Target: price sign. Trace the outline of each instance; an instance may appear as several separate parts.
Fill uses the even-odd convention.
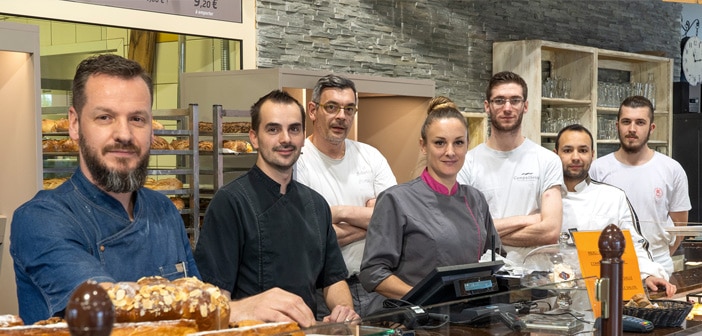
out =
[[[123,8],[186,16],[233,22],[242,23],[242,0],[132,0],[128,1],[120,0],[63,0],[68,1],[91,4]]]

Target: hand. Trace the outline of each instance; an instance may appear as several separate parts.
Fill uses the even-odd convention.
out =
[[[315,318],[311,310],[299,296],[278,288],[272,288],[262,293],[243,299],[235,301],[230,301],[230,322],[234,322],[244,320],[261,320],[267,322],[296,322],[302,327],[308,327],[315,324]]]
[[[371,207],[371,208],[375,206],[376,202],[376,198],[372,198],[374,199],[369,199],[366,203],[366,207]]]
[[[354,311],[352,307],[348,307],[343,305],[336,305],[329,316],[324,317],[323,322],[349,322],[355,320],[360,319],[360,316]]]
[[[665,279],[653,276],[649,276],[643,281],[649,290],[654,291],[658,291],[659,287],[665,288],[665,292],[667,297],[671,297],[677,292],[677,287],[665,280]]]

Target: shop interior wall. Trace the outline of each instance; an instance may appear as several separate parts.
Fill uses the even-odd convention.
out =
[[[40,128],[37,118],[40,103],[37,82],[39,81],[38,32],[29,28],[0,22],[0,121],[0,132],[4,139],[0,147],[0,155],[3,159],[0,169],[0,216],[7,216],[7,224],[4,235],[0,235],[3,243],[0,248],[0,314],[17,313],[17,302],[12,259],[9,253],[10,224],[14,210],[24,202],[33,196],[39,188],[39,175],[40,156],[37,141]]]
[[[492,73],[492,43],[496,41],[539,39],[631,52],[653,51],[663,53],[666,57],[679,58],[681,4],[655,0],[601,0],[579,1],[544,0],[421,0],[415,1],[389,0],[346,1],[339,3],[332,1],[311,1],[257,0],[258,67],[286,67],[420,79],[436,80],[436,93],[450,97],[466,112],[481,111],[485,87]]]

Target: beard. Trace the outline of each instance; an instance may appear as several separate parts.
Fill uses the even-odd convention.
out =
[[[271,151],[264,151],[259,149],[259,155],[261,155],[262,160],[266,162],[269,166],[278,171],[283,172],[289,171],[294,165],[299,158],[300,152],[297,146],[291,145],[282,145],[273,147]],[[282,149],[291,150],[295,152],[290,162],[286,162],[282,160],[278,160],[275,156],[275,152]]]
[[[569,180],[581,181],[585,179],[588,175],[589,167],[585,168],[584,166],[583,169],[576,173],[577,172],[571,172],[570,170],[566,169],[563,170],[564,179]]]
[[[638,153],[642,150],[647,147],[647,144],[649,140],[650,134],[650,130],[643,139],[640,144],[631,144],[627,143],[627,138],[620,133],[619,135],[620,139],[624,140],[620,141],[620,145],[623,151],[629,154],[633,154]]]
[[[127,193],[136,191],[143,186],[146,180],[149,160],[149,155],[147,152],[139,161],[135,170],[122,171],[115,169],[111,169],[102,162],[97,154],[98,150],[90,146],[86,143],[82,134],[79,134],[79,138],[80,152],[93,179],[96,185],[108,192],[121,193]],[[139,149],[131,143],[125,144],[117,144],[103,149],[103,153],[115,148],[128,149],[138,151]],[[126,159],[118,159],[120,165],[126,166],[128,162]]]
[[[517,130],[521,127],[523,116],[524,115],[523,111],[519,113],[516,122],[512,125],[507,126],[499,123],[495,116],[497,115],[491,111],[490,116],[490,122],[494,129],[501,132],[513,132]]]

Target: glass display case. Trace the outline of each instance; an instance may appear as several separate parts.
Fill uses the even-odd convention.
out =
[[[586,287],[587,282],[594,283],[596,279],[592,277],[526,288],[508,281],[498,280],[500,288],[499,292],[471,297],[455,301],[419,307],[399,300],[387,300],[381,310],[360,320],[342,324],[322,324],[302,330],[308,335],[420,335],[520,335],[527,334],[550,335],[579,335],[593,333],[595,320]],[[568,310],[560,309],[557,299],[564,290],[569,291],[574,302]]]

